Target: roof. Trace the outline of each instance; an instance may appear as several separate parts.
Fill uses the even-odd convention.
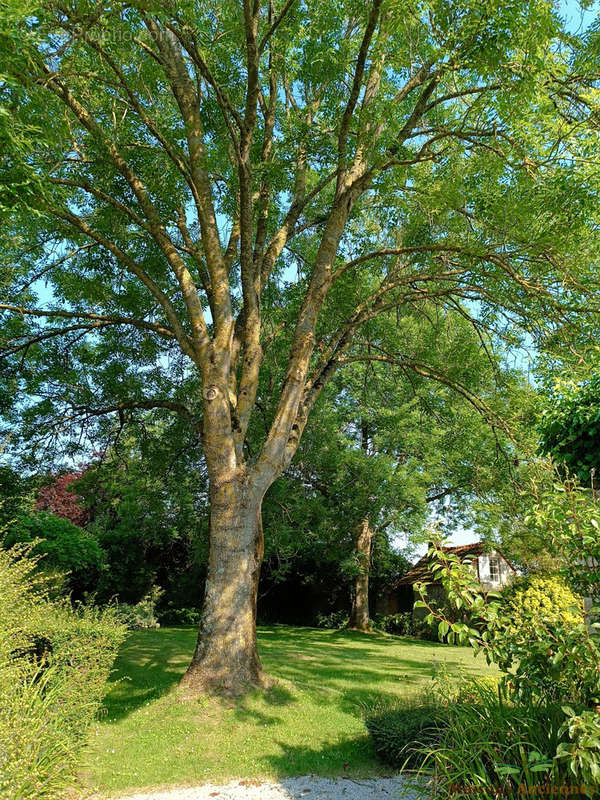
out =
[[[411,585],[419,581],[427,580],[431,580],[432,576],[429,567],[429,558],[426,554],[398,581],[397,586],[407,585]],[[445,552],[457,555],[461,560],[468,557],[478,556],[487,551],[490,547],[483,542],[475,542],[473,543],[455,546],[446,546],[442,548]]]

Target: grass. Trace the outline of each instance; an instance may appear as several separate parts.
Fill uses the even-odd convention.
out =
[[[144,788],[226,781],[235,778],[254,779],[309,774],[362,776],[381,773],[361,718],[361,711],[367,704],[413,693],[427,687],[442,669],[455,676],[491,674],[492,670],[469,649],[380,634],[366,635],[354,632],[272,626],[259,629],[259,649],[266,672],[278,682],[269,692],[255,692],[239,700],[208,698],[182,702],[176,689],[193,651],[197,631],[191,627],[132,632],[119,654],[102,718],[93,729],[84,774],[88,792],[112,796]]]

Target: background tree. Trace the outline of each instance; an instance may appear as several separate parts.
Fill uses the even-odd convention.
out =
[[[423,543],[425,523],[432,513],[443,517],[449,530],[476,525],[480,533],[489,537],[495,530],[490,524],[492,507],[498,516],[514,488],[519,463],[527,456],[525,428],[530,428],[533,393],[517,370],[508,366],[501,343],[490,341],[487,353],[472,326],[457,312],[438,313],[434,307],[430,317],[405,312],[386,328],[379,320],[375,347],[398,348],[408,357],[428,364],[433,376],[423,377],[384,362],[356,363],[335,377],[319,402],[318,417],[304,435],[295,461],[264,500],[265,529],[269,532],[268,562],[280,546],[286,575],[300,553],[312,553],[311,568],[330,589],[334,574],[338,575],[336,586],[353,583],[350,625],[363,630],[369,627],[368,580],[371,564],[385,558],[395,542],[408,554],[415,543]],[[519,445],[502,429],[490,424],[489,416],[519,438]],[[489,520],[480,513],[482,503],[489,507]],[[371,559],[372,539],[380,543]],[[480,404],[485,404],[490,414],[482,416]],[[338,588],[336,602],[347,593]]]
[[[588,513],[592,513],[597,494],[595,476],[600,463],[598,459],[598,427],[600,395],[598,377],[598,349],[590,340],[588,326],[583,324],[577,338],[572,338],[568,349],[564,348],[559,352],[541,352],[536,365],[536,387],[528,415],[530,458],[521,462],[515,472],[516,478],[515,486],[506,493],[503,503],[495,506],[479,502],[476,514],[495,530],[497,540],[509,556],[527,572],[554,573],[569,567],[576,537],[571,536],[569,545],[556,544],[563,538],[558,535],[559,518],[568,523],[569,517],[585,519]],[[553,509],[563,508],[552,525],[533,521],[541,519],[539,507],[532,515],[532,509],[547,503],[548,520]],[[586,552],[586,546],[580,541],[581,553]],[[582,509],[587,503],[591,507],[587,513]]]
[[[581,375],[581,367],[579,370],[580,378],[564,378],[555,378],[544,409],[540,427],[541,439],[541,449],[555,461],[567,476],[570,475],[587,487],[594,485],[600,469],[600,375],[597,371],[597,363],[591,368],[586,369],[587,375]]]
[[[9,524],[17,517],[31,510],[34,487],[31,481],[21,475],[18,471],[7,465],[0,465],[0,530],[4,531]]]
[[[48,482],[47,476],[31,475],[25,476],[9,466],[0,466],[0,548],[9,549],[16,543],[35,544],[32,549],[40,568],[47,578],[51,574],[55,593],[66,590],[74,599],[81,600],[86,592],[96,589],[105,565],[102,551],[95,538],[70,520],[71,513],[79,520],[83,508],[77,503],[82,499],[70,491],[65,498],[64,484],[61,476],[55,481]],[[47,496],[55,501],[56,509],[64,513],[57,514],[39,510],[36,506],[36,497],[40,489],[40,484],[53,487]]]
[[[81,496],[77,492],[73,485],[83,474],[82,470],[76,472],[62,473],[55,476],[48,482],[37,489],[35,508],[40,511],[48,511],[56,515],[69,520],[75,525],[84,526],[88,521],[89,515],[83,505]]]
[[[82,600],[87,593],[96,591],[106,567],[103,550],[93,535],[63,518],[44,511],[35,514],[25,514],[13,519],[2,541],[3,548],[11,548],[15,543],[26,544],[37,542],[32,549],[34,555],[43,556],[38,563],[42,572],[52,576],[55,594],[62,592],[70,595],[75,600]]]
[[[3,279],[9,298],[3,304],[4,408],[15,391],[30,398],[24,418],[35,446],[40,440],[66,446],[69,432],[107,412],[127,417],[135,409],[160,409],[181,415],[191,431],[201,431],[210,498],[210,551],[203,616],[197,647],[186,680],[190,691],[222,686],[238,691],[263,679],[255,641],[256,594],[263,551],[261,504],[266,490],[291,463],[312,408],[338,368],[361,358],[396,363],[425,376],[429,367],[399,353],[366,349],[364,330],[376,316],[433,303],[459,309],[477,328],[524,329],[534,338],[575,318],[589,289],[595,287],[594,192],[572,167],[578,147],[568,121],[555,115],[569,67],[559,19],[546,0],[428,2],[312,3],[221,2],[197,8],[193,3],[125,2],[94,6],[76,0],[66,7],[34,3],[3,6],[0,28],[3,74],[1,88]],[[278,351],[283,378],[268,391],[274,403],[265,435],[250,454],[245,444],[260,409],[261,362],[267,345]]]
[[[198,448],[191,445],[177,419],[166,425],[146,413],[121,433],[117,442],[89,467],[77,486],[91,518],[88,528],[103,550],[108,566],[97,588],[97,599],[104,601],[116,596],[120,601],[135,604],[157,584],[163,591],[161,608],[200,608],[206,572],[208,507],[206,474]]]

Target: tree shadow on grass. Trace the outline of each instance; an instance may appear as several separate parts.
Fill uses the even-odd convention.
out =
[[[364,634],[359,632],[312,629],[287,629],[283,627],[261,629],[261,656],[267,669],[313,696],[321,703],[334,704],[347,713],[360,714],[362,710],[377,701],[396,698],[403,693],[415,694],[421,689],[427,692],[442,670],[454,675],[480,674],[475,662],[470,668],[453,648],[422,640],[392,637],[382,634]]]
[[[168,692],[177,684],[184,673],[190,661],[198,629],[191,627],[163,629],[159,631],[134,631],[128,636],[117,657],[109,681],[109,689],[103,703],[106,710],[106,716],[110,719],[122,718],[146,703],[156,700]]]
[[[412,693],[431,684],[439,669],[438,654],[444,654],[443,663],[451,673],[469,674],[464,660],[454,658],[452,649],[442,650],[436,643],[410,639],[405,640],[380,634],[366,635],[358,632],[272,626],[259,629],[259,650],[267,673],[277,681],[288,682],[301,691],[310,694],[320,703],[337,706],[345,712],[357,715],[375,701],[395,698],[405,689]],[[144,705],[157,700],[175,687],[187,668],[195,643],[197,629],[192,626],[131,632],[119,653],[104,702],[107,718],[112,719],[122,718]],[[263,726],[276,724],[277,716],[254,709],[243,699],[231,702],[242,720],[254,716]],[[265,703],[274,708],[296,702],[293,693],[277,682],[272,690],[260,693]]]
[[[113,720],[123,718],[142,706],[157,700],[171,691],[179,682],[190,662],[197,636],[197,628],[192,625],[151,631],[133,631],[127,638],[118,655],[108,682],[109,688],[104,700],[105,716]],[[267,705],[277,706],[294,701],[291,693],[282,686],[274,685],[270,690],[260,692]],[[242,714],[244,698],[238,700],[222,697],[223,704],[239,706]],[[275,717],[269,718],[259,720],[264,724],[277,721]]]
[[[248,704],[256,693],[252,693],[249,695],[234,699],[230,707],[235,709],[234,713],[237,720],[241,723],[252,721],[259,725],[268,727],[280,724],[281,718],[274,713],[270,714]],[[293,695],[286,687],[276,684],[267,690],[259,690],[261,700],[275,712],[277,708],[297,702],[296,698]]]
[[[344,738],[334,743],[314,747],[308,746],[294,746],[282,741],[276,741],[280,748],[280,754],[266,756],[265,761],[279,778],[279,782],[287,788],[292,797],[303,796],[293,792],[304,789],[299,779],[286,781],[286,776],[295,775],[315,775],[325,777],[343,777],[358,781],[362,778],[373,777],[391,777],[397,774],[397,771],[377,760],[369,736],[365,734],[350,738]]]

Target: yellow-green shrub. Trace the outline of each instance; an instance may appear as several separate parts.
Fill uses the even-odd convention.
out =
[[[61,797],[74,780],[78,756],[85,741],[85,731],[97,712],[111,666],[125,629],[117,620],[113,611],[82,608],[74,610],[68,602],[49,599],[45,580],[36,569],[36,561],[27,548],[17,546],[6,550],[0,549],[0,797],[12,800],[53,800]]]
[[[563,579],[557,576],[538,576],[534,575],[511,586],[505,593],[507,605],[507,614],[511,620],[511,627],[515,634],[522,633],[531,636],[532,626],[538,629],[542,626],[551,628],[557,626],[571,628],[581,625],[584,620],[583,604],[581,598],[574,594]]]

